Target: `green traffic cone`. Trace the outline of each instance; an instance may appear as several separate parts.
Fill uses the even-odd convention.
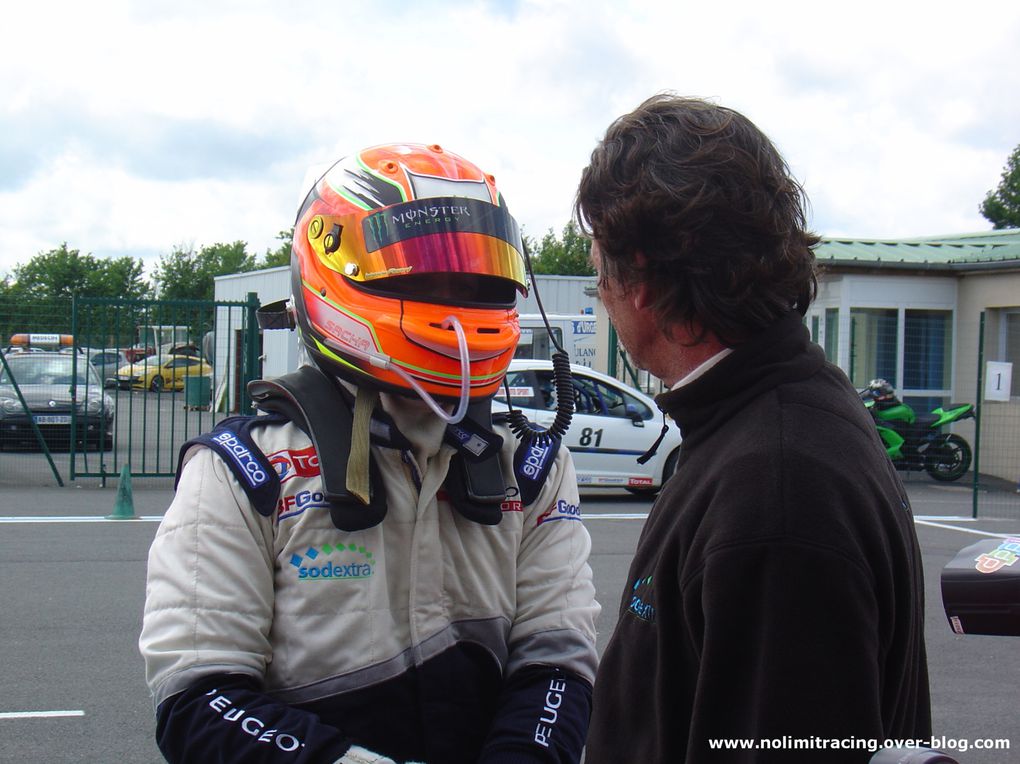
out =
[[[133,502],[133,497],[131,483],[131,473],[128,465],[124,465],[121,471],[114,511],[113,514],[107,516],[107,519],[135,519],[136,517]]]

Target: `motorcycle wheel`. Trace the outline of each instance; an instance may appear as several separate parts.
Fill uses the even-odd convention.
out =
[[[926,469],[933,479],[948,482],[957,480],[965,474],[969,468],[972,460],[971,448],[965,439],[955,434],[950,434],[927,449],[925,453]]]

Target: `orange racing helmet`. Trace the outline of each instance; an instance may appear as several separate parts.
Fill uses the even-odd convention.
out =
[[[436,145],[392,144],[369,148],[338,161],[313,184],[296,218],[292,253],[292,303],[301,338],[313,360],[327,373],[384,390],[442,400],[481,401],[494,395],[502,381],[520,336],[516,303],[517,293],[527,294],[526,268],[520,232],[492,178],[467,160]]]

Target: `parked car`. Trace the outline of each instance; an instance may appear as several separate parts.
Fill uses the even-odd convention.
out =
[[[212,375],[212,367],[202,359],[194,356],[172,355],[167,356],[153,355],[124,366],[118,370],[116,377],[118,386],[122,389],[139,389],[159,392],[165,389],[174,390],[183,390],[184,380],[187,376]]]
[[[75,424],[77,444],[106,449],[112,448],[115,403],[105,392],[97,372],[81,354],[77,359],[67,352],[43,352],[10,353],[6,358],[9,370],[0,367],[0,444],[31,443],[37,441],[29,413],[48,443],[66,445],[70,443],[72,420]],[[25,410],[14,386],[15,381],[30,412]]]
[[[197,344],[191,343],[168,343],[160,346],[156,354],[164,356],[169,355],[184,355],[199,358],[205,360],[201,349]]]
[[[571,365],[576,410],[563,441],[572,453],[580,487],[625,488],[634,493],[655,494],[676,467],[681,439],[678,427],[671,425],[656,454],[645,464],[639,464],[636,458],[646,452],[660,435],[662,416],[650,397],[620,381],[585,366]],[[556,395],[551,361],[516,359],[511,362],[507,377],[511,404],[538,425],[549,426],[555,417]],[[493,412],[506,409],[506,392],[501,389],[494,401]]]
[[[101,349],[93,348],[86,348],[85,354],[94,367],[105,386],[115,386],[115,379],[119,369],[130,363],[124,351],[114,348]],[[113,385],[109,380],[114,380]]]

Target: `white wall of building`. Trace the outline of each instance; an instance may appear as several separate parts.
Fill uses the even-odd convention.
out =
[[[245,301],[249,292],[254,292],[262,305],[290,297],[290,269],[288,265],[264,270],[215,277],[214,295],[216,300]],[[596,296],[585,294],[586,288],[595,287],[595,277],[536,275],[536,286],[547,314],[571,314],[595,313]],[[280,330],[263,331],[262,360],[262,374],[267,378],[279,376],[297,368],[298,360],[298,344],[296,332]],[[517,307],[520,314],[539,313],[534,287],[527,297],[519,298]],[[227,359],[232,346],[228,338],[217,336],[217,355]]]

